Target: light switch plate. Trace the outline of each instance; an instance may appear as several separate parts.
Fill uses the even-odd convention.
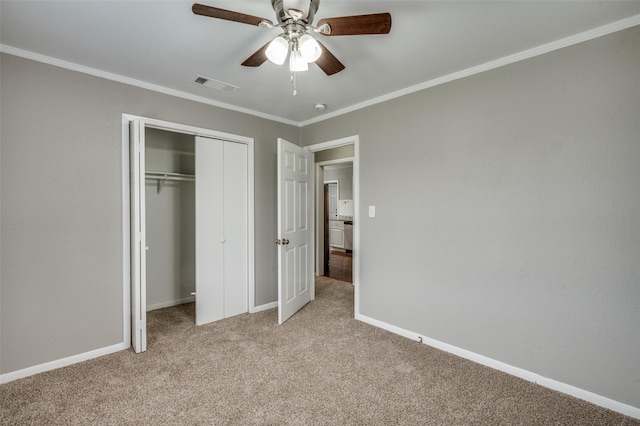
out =
[[[369,217],[372,218],[376,216],[375,206],[369,206]]]

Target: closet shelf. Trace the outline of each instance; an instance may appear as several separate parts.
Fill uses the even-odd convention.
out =
[[[159,194],[163,186],[166,181],[195,181],[195,175],[182,173],[165,172],[151,171],[147,171],[145,174],[146,179],[157,179],[157,193]]]

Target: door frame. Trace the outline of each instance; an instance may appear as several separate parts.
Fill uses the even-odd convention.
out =
[[[339,186],[339,180],[332,180],[326,181],[326,179],[323,183],[323,185],[334,184],[336,184],[336,209],[338,206],[338,200],[340,199],[339,195],[340,191]],[[317,171],[314,166],[314,170],[317,180],[318,176]],[[323,163],[327,163],[329,162],[325,162],[321,163],[315,163],[324,166],[325,164]],[[317,201],[320,198],[316,198]],[[338,161],[343,161],[341,160],[340,160]],[[319,189],[319,184],[318,187]]]
[[[315,213],[315,237],[316,245],[315,268],[317,277],[322,266],[318,264],[324,260],[318,256],[318,244],[322,244],[322,239],[323,235],[318,234],[324,230],[323,219],[318,213],[318,197],[323,196],[323,179],[318,178],[323,171],[322,167],[327,164],[349,161],[353,161],[353,190],[354,212],[353,238],[352,277],[354,288],[354,319],[360,319],[360,304],[359,291],[360,283],[359,279],[360,259],[360,221],[362,218],[360,214],[360,181],[359,134],[342,138],[306,146],[313,153],[343,146],[354,145],[354,152],[353,157],[314,164],[315,171],[314,175],[315,179],[313,203],[313,209]],[[321,192],[318,185],[322,185]]]
[[[336,193],[337,201],[339,198],[339,180],[324,180],[323,184],[336,184]],[[343,159],[328,161],[327,161],[319,163],[315,163],[323,166],[328,164],[339,163],[343,162]]]
[[[130,180],[131,169],[130,164],[130,125],[138,121],[143,128],[151,127],[176,133],[180,133],[223,140],[247,145],[248,193],[247,207],[248,219],[247,235],[248,299],[248,309],[250,313],[256,312],[255,306],[255,247],[254,168],[254,139],[246,136],[237,135],[210,129],[187,125],[130,114],[122,113],[122,120],[122,200],[122,219],[123,223],[122,234],[123,262],[123,344],[130,346],[132,341],[131,330],[131,316],[132,312],[131,299],[132,284],[131,279],[131,255]]]

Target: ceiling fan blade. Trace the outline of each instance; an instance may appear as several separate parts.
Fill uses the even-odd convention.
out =
[[[318,43],[322,50],[322,55],[314,62],[328,75],[332,75],[337,73],[345,69],[345,66],[326,48],[323,44],[318,41]]]
[[[258,26],[262,22],[266,22],[273,25],[271,21],[267,19],[245,14],[239,12],[231,11],[214,7],[196,3],[193,3],[192,10],[194,14],[220,19],[253,25]]]
[[[330,36],[356,35],[369,34],[389,34],[391,27],[391,15],[388,13],[381,13],[377,14],[359,15],[354,16],[340,17],[322,19],[317,23],[317,27],[321,28],[324,24],[328,24],[331,30],[329,34],[321,33]]]
[[[267,43],[245,60],[241,65],[251,67],[257,67],[261,65],[268,59],[265,53],[268,47],[271,42],[267,42]]]

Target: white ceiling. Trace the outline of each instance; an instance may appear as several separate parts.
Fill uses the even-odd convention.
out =
[[[354,1],[322,0],[315,20],[330,17],[385,12],[392,13],[391,34],[335,37],[317,36],[346,67],[344,71],[329,77],[313,64],[308,72],[298,73],[298,94],[294,98],[287,68],[267,62],[258,68],[241,67],[240,63],[280,32],[243,24],[193,15],[190,1],[2,1],[0,5],[0,42],[2,51],[64,65],[73,69],[77,65],[91,73],[159,89],[163,91],[295,124],[306,124],[437,82],[489,63],[509,62],[521,52],[586,32],[593,35],[640,24],[640,1]],[[223,1],[198,0],[204,4],[254,15],[276,21],[270,0]],[[198,74],[241,87],[236,92],[229,94],[199,86],[192,82]],[[320,113],[313,108],[316,103],[326,103],[327,109]]]

